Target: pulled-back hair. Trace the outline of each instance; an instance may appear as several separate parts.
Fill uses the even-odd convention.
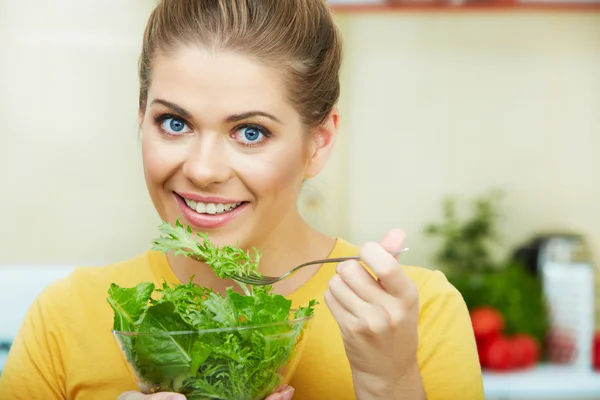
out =
[[[329,9],[324,0],[161,0],[150,16],[145,30],[139,68],[140,89],[139,102],[140,111],[146,108],[148,90],[152,76],[152,62],[158,52],[167,55],[182,46],[195,45],[204,47],[211,51],[232,51],[239,52],[265,65],[280,70],[287,89],[289,101],[300,114],[305,125],[311,127],[323,123],[338,100],[340,90],[339,75],[342,53],[341,39]]]

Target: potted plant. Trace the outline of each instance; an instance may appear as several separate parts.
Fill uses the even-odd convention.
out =
[[[458,215],[456,198],[449,197],[444,200],[442,221],[429,224],[426,228],[426,232],[429,236],[437,238],[440,244],[434,255],[435,264],[446,274],[448,279],[461,293],[470,311],[481,361],[483,367],[500,370],[510,370],[520,367],[528,367],[538,362],[544,345],[549,323],[547,308],[540,279],[520,263],[509,257],[498,260],[493,256],[493,250],[501,245],[501,236],[498,231],[497,224],[501,215],[499,208],[503,193],[494,190],[490,194],[474,199],[471,203],[471,214],[463,218]]]

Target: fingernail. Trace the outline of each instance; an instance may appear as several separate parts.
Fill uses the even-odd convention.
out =
[[[338,264],[336,268],[336,272],[339,274],[341,271],[343,264],[343,262],[342,262],[338,263]]]
[[[284,390],[283,396],[283,400],[292,400],[293,395],[294,395],[295,390],[294,388],[290,388],[285,391]]]
[[[167,400],[187,400],[185,396],[180,394],[175,394],[168,397],[167,396]]]

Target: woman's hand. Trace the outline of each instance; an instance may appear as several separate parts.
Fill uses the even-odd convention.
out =
[[[118,396],[117,400],[186,400],[186,397],[184,395],[176,393],[162,392],[146,395],[136,391],[129,391],[125,392]]]
[[[186,400],[185,396],[181,394],[165,392],[162,392],[149,395],[145,395],[139,392],[133,391],[129,391],[121,394],[116,400]],[[274,393],[269,396],[264,400],[291,400],[293,396],[294,392],[294,388],[287,386],[283,386]]]
[[[329,281],[329,288],[325,295],[325,301],[339,325],[353,376],[355,391],[358,399],[396,398],[411,399],[420,399],[425,397],[417,362],[419,297],[416,284],[403,272],[396,259],[389,253],[402,249],[404,240],[404,232],[400,230],[391,230],[379,244],[367,243],[360,250],[360,258],[375,273],[376,279],[357,261],[349,261],[338,264],[337,274]]]
[[[293,387],[286,385],[285,385],[281,387],[275,392],[268,397],[264,400],[291,400],[293,397],[295,389]]]

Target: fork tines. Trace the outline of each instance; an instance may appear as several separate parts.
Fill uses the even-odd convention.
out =
[[[277,281],[277,278],[266,276],[261,277],[261,276],[255,274],[251,274],[246,276],[241,276],[236,274],[229,277],[232,279],[244,283],[254,285],[268,285]]]

